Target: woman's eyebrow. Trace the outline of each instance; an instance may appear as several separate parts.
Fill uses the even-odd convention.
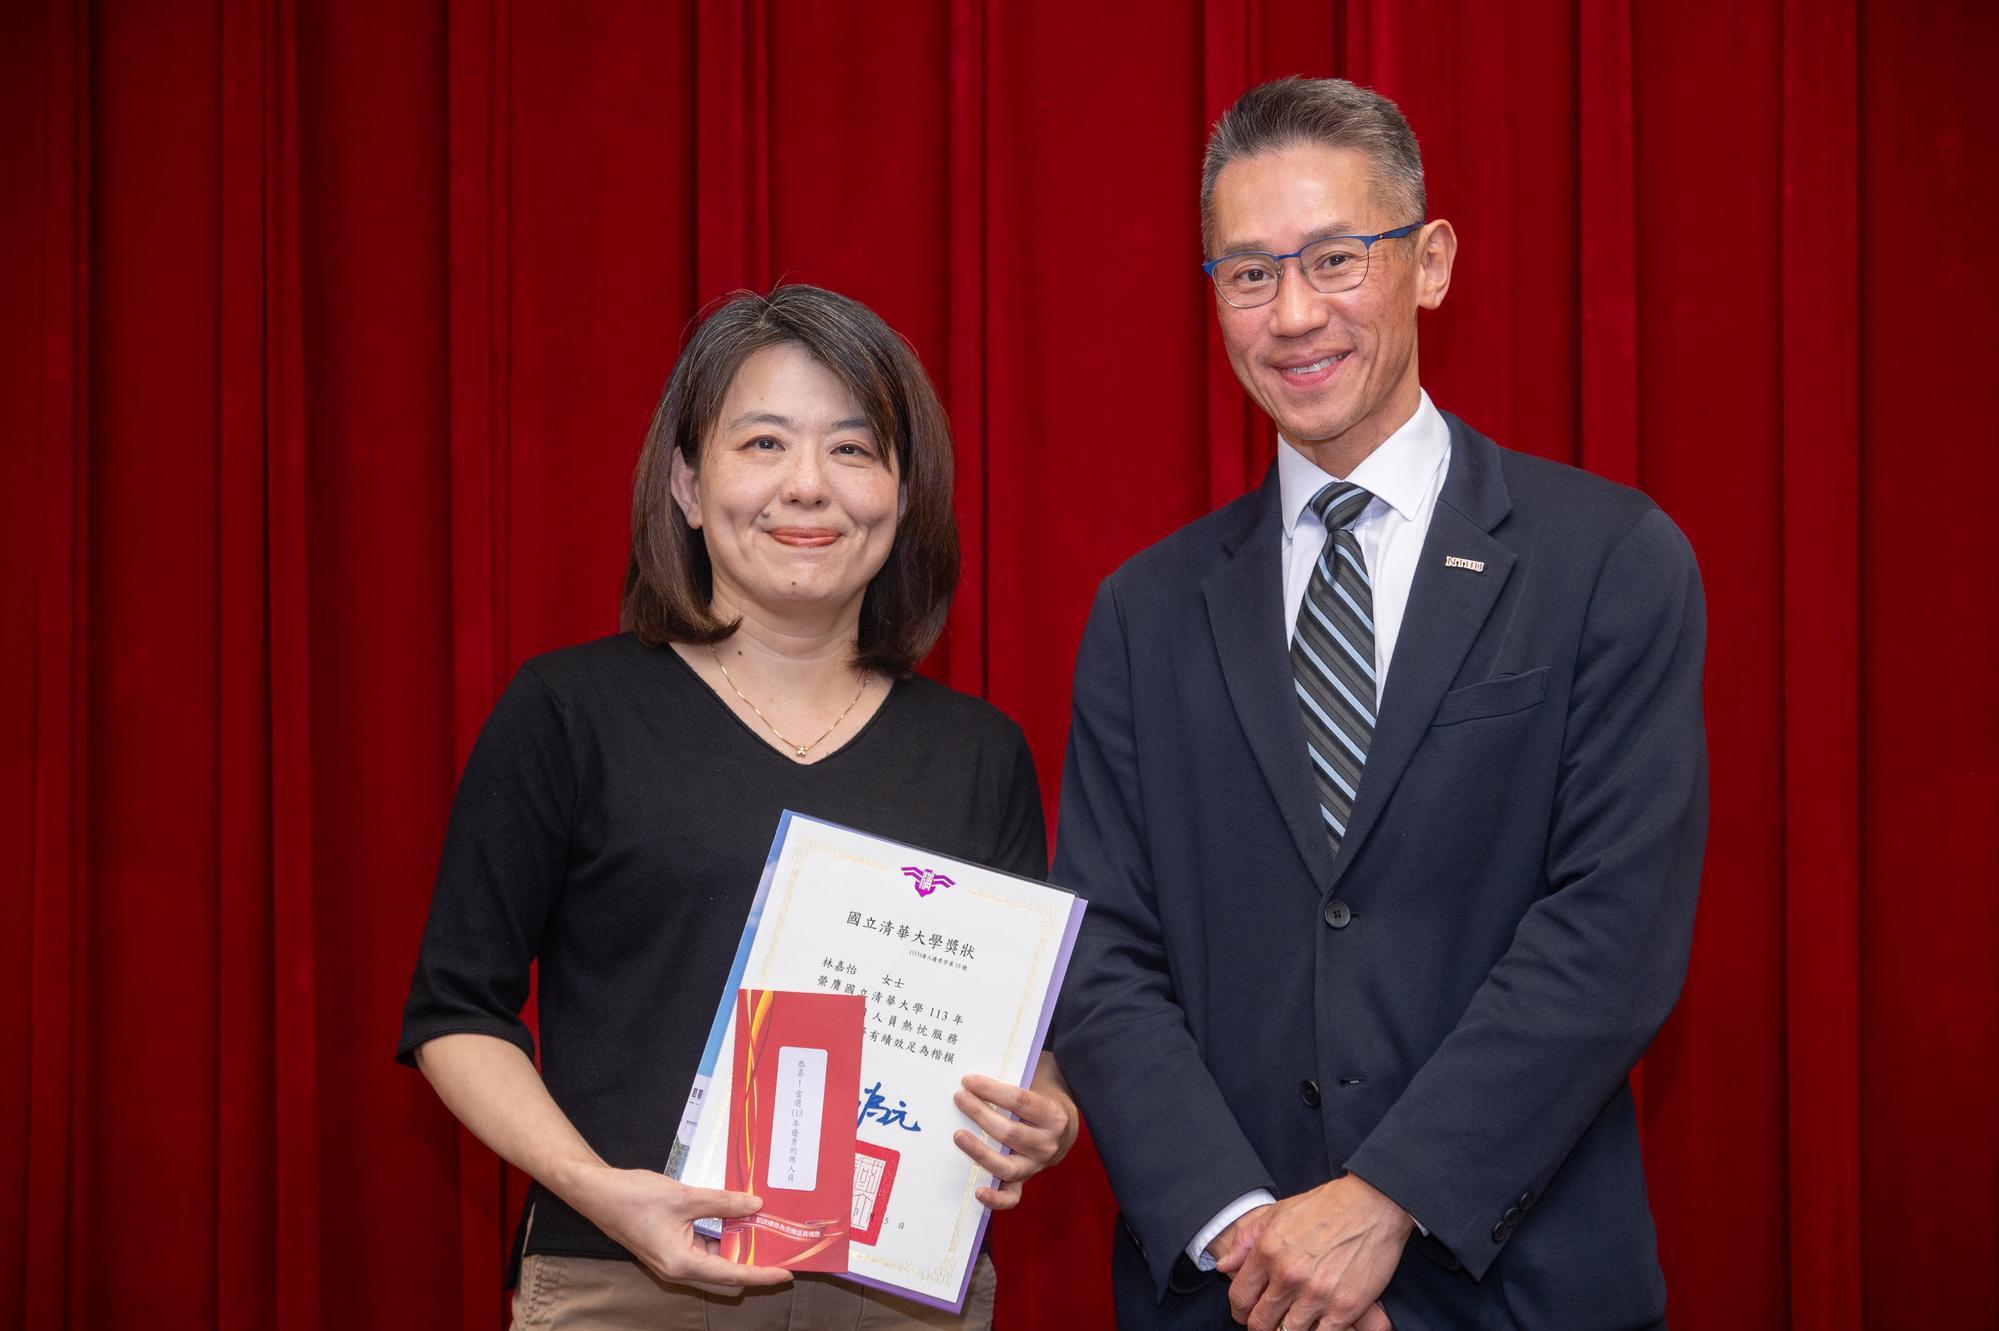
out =
[[[733,430],[747,424],[767,424],[789,429],[795,427],[795,422],[790,418],[780,414],[768,412],[748,412],[730,421],[725,428]]]
[[[733,430],[749,424],[764,424],[786,429],[798,429],[796,420],[782,414],[770,412],[748,412],[726,423],[725,429]],[[832,422],[829,428],[834,431],[871,430],[871,424],[866,417],[849,417]]]

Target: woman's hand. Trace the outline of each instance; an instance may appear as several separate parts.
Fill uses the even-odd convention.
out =
[[[732,1287],[777,1284],[792,1279],[792,1273],[782,1268],[739,1265],[717,1255],[718,1244],[694,1231],[693,1222],[704,1217],[730,1218],[750,1215],[761,1209],[761,1200],[754,1195],[689,1187],[655,1171],[621,1169],[602,1164],[581,1170],[556,1191],[661,1278],[673,1282]]]
[[[736,1287],[778,1283],[792,1278],[784,1269],[737,1265],[716,1255],[717,1246],[692,1230],[695,1219],[741,1217],[760,1209],[760,1200],[751,1195],[691,1188],[658,1172],[611,1167],[586,1143],[551,1097],[525,1052],[507,1041],[483,1034],[457,1033],[431,1039],[417,1050],[417,1062],[449,1109],[477,1136],[509,1162],[543,1183],[664,1279]]]
[[[1075,1141],[1080,1126],[1076,1107],[1052,1053],[1042,1052],[1030,1088],[1024,1089],[980,1075],[967,1075],[954,1098],[957,1107],[1010,1152],[1003,1155],[974,1133],[960,1128],[954,1135],[954,1144],[993,1175],[1000,1187],[980,1186],[976,1199],[993,1211],[1009,1209],[1019,1204],[1024,1180],[1060,1161]]]

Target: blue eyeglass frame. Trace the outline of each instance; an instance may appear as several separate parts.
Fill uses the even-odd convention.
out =
[[[1217,266],[1233,259],[1252,257],[1270,258],[1280,277],[1285,260],[1300,259],[1302,269],[1302,255],[1306,250],[1332,240],[1353,239],[1362,242],[1370,257],[1372,245],[1382,240],[1401,238],[1414,232],[1427,224],[1427,218],[1401,227],[1371,235],[1337,235],[1320,237],[1296,251],[1280,255],[1257,251],[1238,251],[1205,261],[1201,264],[1204,274],[1212,281]]]

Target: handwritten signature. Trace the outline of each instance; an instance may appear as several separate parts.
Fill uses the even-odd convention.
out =
[[[866,1088],[857,1121],[857,1127],[867,1124],[871,1119],[883,1127],[897,1127],[909,1132],[922,1132],[921,1125],[908,1117],[906,1101],[900,1099],[896,1100],[894,1109],[889,1107],[878,1080],[873,1086]]]

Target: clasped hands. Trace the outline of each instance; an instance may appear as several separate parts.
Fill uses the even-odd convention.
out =
[[[1208,1250],[1218,1256],[1217,1269],[1230,1277],[1230,1306],[1235,1319],[1257,1331],[1393,1331],[1389,1317],[1378,1301],[1401,1258],[1414,1222],[1399,1206],[1360,1177],[1347,1175],[1308,1191],[1247,1212],[1222,1232]]]
[[[694,1230],[694,1221],[706,1217],[728,1219],[751,1215],[762,1208],[762,1199],[752,1194],[690,1187],[655,1171],[612,1168],[597,1161],[556,1190],[662,1279],[730,1292],[743,1286],[771,1285],[791,1280],[792,1273],[784,1268],[738,1265],[719,1256],[719,1244]],[[1045,1061],[1030,1090],[979,1075],[966,1076],[954,1099],[963,1113],[1009,1151],[1005,1155],[963,1128],[953,1135],[957,1147],[993,1175],[999,1186],[977,1188],[978,1201],[996,1211],[1018,1205],[1024,1181],[1060,1160],[1077,1138],[1079,1122],[1073,1103],[1053,1066]]]

